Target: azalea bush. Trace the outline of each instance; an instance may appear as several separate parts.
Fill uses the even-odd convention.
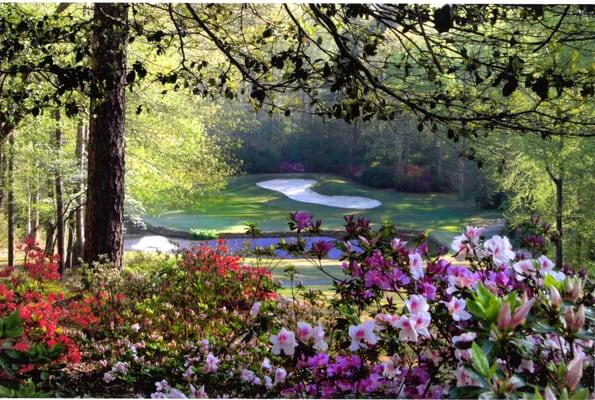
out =
[[[0,270],[0,363],[8,388],[0,388],[0,394],[29,396],[40,388],[67,395],[179,397],[291,397],[506,398],[587,399],[593,392],[593,286],[582,271],[560,270],[541,251],[549,246],[535,246],[515,251],[507,237],[484,238],[482,228],[469,227],[452,241],[450,249],[430,246],[424,233],[403,237],[391,223],[382,224],[376,231],[365,217],[347,216],[342,239],[306,242],[305,237],[322,234],[322,222],[303,212],[291,213],[288,227],[296,236],[279,241],[276,250],[305,258],[334,281],[330,294],[308,289],[296,281],[296,269],[286,268],[291,297],[280,296],[270,270],[276,267],[275,249],[255,247],[256,266],[247,265],[220,240],[215,246],[201,246],[170,256],[133,261],[123,272],[106,263],[88,266],[62,286],[57,284],[54,258],[43,257],[40,251],[30,251],[22,267]],[[323,261],[332,249],[340,250],[343,273],[337,276],[325,269]]]
[[[590,282],[569,270],[558,270],[547,256],[514,251],[507,237],[494,236],[484,241],[482,228],[469,227],[451,243],[452,258],[445,249],[431,252],[423,234],[409,244],[389,225],[375,232],[366,219],[347,218],[345,237],[333,243],[322,241],[306,249],[301,234],[320,231],[320,224],[305,213],[293,213],[289,225],[297,234],[297,238],[280,243],[279,248],[310,258],[319,268],[325,269],[320,261],[333,246],[342,250],[343,268],[347,276],[334,277],[333,297],[325,300],[308,290],[303,297],[278,302],[276,311],[245,309],[246,321],[232,341],[221,340],[226,336],[216,334],[204,340],[175,376],[164,376],[156,382],[153,397],[214,396],[261,397],[293,397],[504,398],[587,398],[593,390],[593,290]],[[251,330],[247,325],[259,326],[263,318],[268,320],[268,330]]]
[[[202,246],[186,250],[175,256],[162,258],[150,267],[145,260],[141,271],[132,270],[120,271],[107,264],[92,265],[86,272],[85,283],[80,294],[98,319],[85,329],[86,337],[82,345],[89,368],[93,368],[94,379],[77,381],[77,389],[72,394],[98,393],[118,395],[150,393],[154,388],[152,379],[156,377],[170,377],[186,369],[184,365],[201,356],[209,347],[209,339],[214,337],[221,343],[232,344],[248,332],[268,332],[273,318],[261,319],[258,324],[248,320],[261,311],[276,309],[276,294],[269,270],[244,265],[239,257],[231,254],[224,241],[220,241],[214,246]],[[228,351],[238,357],[238,347],[229,346]],[[243,342],[242,347],[249,347],[248,342]]]
[[[76,341],[79,337],[82,321],[93,320],[92,314],[79,306],[79,302],[75,299],[66,298],[63,290],[55,282],[61,277],[57,271],[57,256],[45,256],[35,243],[27,242],[22,245],[27,255],[21,267],[8,266],[0,271],[0,379],[3,385],[0,391],[3,396],[27,396],[36,394],[36,388],[50,389],[52,381],[61,377],[63,366],[77,364],[82,356]]]

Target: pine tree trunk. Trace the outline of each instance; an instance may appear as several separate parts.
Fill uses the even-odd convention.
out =
[[[563,242],[562,238],[563,234],[563,179],[561,175],[555,182],[556,190],[556,229],[558,232],[558,239],[556,242],[556,268],[562,268],[563,262]]]
[[[34,189],[34,194],[32,194],[32,198],[31,202],[33,210],[33,230],[31,234],[31,237],[36,244],[38,240],[38,234],[40,221],[40,217],[39,210],[37,206],[39,202],[39,190],[36,186]]]
[[[84,207],[85,200],[82,194],[85,190],[85,181],[81,178],[80,185],[77,191],[79,195],[76,202],[75,219],[74,228],[75,226],[75,237],[72,249],[72,265],[76,266],[80,265],[80,261],[83,257],[84,241],[84,224],[85,220]],[[85,153],[87,134],[88,130],[83,120],[80,120],[77,131],[76,152],[77,165],[81,177],[85,177]]]
[[[14,168],[14,132],[9,137],[8,167],[7,172],[8,193],[7,206],[8,232],[8,266],[14,266],[15,256],[15,213],[13,180]]]
[[[65,265],[64,263],[65,268],[71,269],[73,265],[73,261],[74,255],[73,256],[74,234],[74,225],[72,219],[69,219],[68,226],[68,238],[66,250],[66,256]]]
[[[103,254],[118,268],[122,268],[123,245],[124,167],[125,80],[126,72],[127,19],[128,4],[110,4],[104,3],[94,5],[94,27],[92,39],[92,64],[93,76],[91,94],[91,112],[88,148],[88,180],[85,227],[85,261],[89,262],[98,261]]]
[[[60,169],[60,161],[61,157],[60,155],[62,143],[62,134],[61,129],[58,125],[55,132],[55,144],[57,163],[55,174],[55,189],[56,211],[56,235],[58,251],[57,252],[59,258],[58,263],[58,272],[62,275],[64,271],[65,251],[65,234],[64,211],[62,179]],[[56,108],[54,115],[56,122],[60,122],[60,111]]]
[[[6,158],[4,154],[4,150],[5,148],[4,144],[0,144],[0,209],[3,205],[4,195],[4,178],[5,168]]]

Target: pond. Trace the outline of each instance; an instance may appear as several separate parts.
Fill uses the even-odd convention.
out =
[[[186,249],[206,244],[206,245],[213,246],[217,244],[217,240],[193,240],[183,239],[158,235],[130,235],[125,238],[124,246],[125,251],[147,251],[145,252],[157,251],[165,253],[172,253],[177,250]],[[261,247],[268,247],[276,244],[282,239],[278,237],[262,237],[257,239],[237,238],[228,238],[224,240],[232,253],[245,253],[247,243],[252,251],[255,245]],[[312,243],[324,240],[331,241],[337,241],[334,238],[322,236],[304,237],[306,244],[306,248],[309,249]],[[341,251],[337,249],[333,248],[326,257],[328,259],[338,260],[341,255]],[[286,258],[294,258],[285,252],[281,250],[276,250],[275,254],[279,257]],[[295,241],[295,238],[284,238],[288,242]],[[355,252],[361,250],[354,245]]]

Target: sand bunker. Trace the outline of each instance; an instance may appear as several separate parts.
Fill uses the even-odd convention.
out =
[[[136,241],[134,241],[131,243],[125,243],[125,250],[144,251],[157,251],[169,253],[173,252],[177,247],[176,245],[172,243],[169,239],[163,236],[153,235],[155,236],[145,236]]]
[[[316,184],[316,180],[300,179],[274,179],[257,183],[259,187],[283,193],[290,199],[306,203],[318,204],[333,207],[351,209],[369,209],[377,207],[381,205],[380,201],[371,198],[352,196],[331,196],[323,195],[315,192],[310,188]]]

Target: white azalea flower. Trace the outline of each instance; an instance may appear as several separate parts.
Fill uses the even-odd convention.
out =
[[[420,253],[412,253],[414,254],[409,254],[410,270],[411,275],[414,279],[418,280],[423,278],[425,274],[425,264],[421,257]]]
[[[366,343],[370,345],[374,345],[378,342],[378,338],[373,331],[377,328],[375,322],[371,320],[362,323],[356,326],[350,326],[348,331],[352,341],[350,346],[351,351],[356,351],[361,348],[367,348]]]
[[[282,350],[286,354],[284,355],[292,356],[298,344],[295,339],[295,334],[282,327],[278,335],[271,335],[270,340],[273,345],[271,352],[274,354],[280,354]]]
[[[396,326],[400,329],[399,336],[399,340],[406,341],[417,342],[418,338],[418,334],[415,325],[415,321],[406,316],[401,316]]]
[[[453,296],[450,301],[446,303],[448,310],[454,321],[464,321],[469,319],[473,316],[465,310],[466,306],[466,302],[464,299],[460,299]]]
[[[493,237],[485,242],[485,247],[492,256],[494,263],[499,266],[512,260],[515,258],[515,254],[512,250],[512,246],[509,240],[506,236],[502,237],[498,235],[494,235]]]
[[[429,312],[429,306],[425,297],[418,295],[411,295],[406,301],[405,299],[405,304],[411,315],[414,315],[421,312]]]

